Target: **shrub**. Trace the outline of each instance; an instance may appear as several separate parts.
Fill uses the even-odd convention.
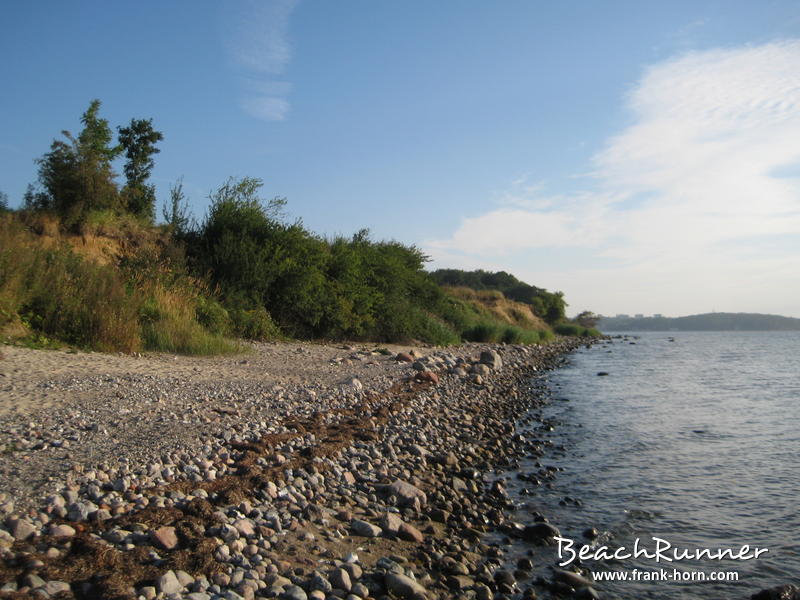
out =
[[[231,320],[227,310],[217,301],[200,294],[197,299],[196,308],[196,315],[197,321],[211,333],[219,335],[224,335],[230,332]]]
[[[177,283],[170,287],[165,286],[162,282],[156,282],[139,288],[150,294],[142,305],[140,316],[144,346],[151,350],[189,354],[215,354],[235,352],[239,349],[237,345],[227,340],[218,332],[209,331],[197,320],[198,308],[202,297],[185,282]],[[227,329],[227,324],[215,322],[215,325]],[[220,317],[218,310],[214,318]]]
[[[562,323],[554,327],[554,330],[557,334],[567,336],[594,337],[598,337],[602,335],[597,329],[584,327],[580,325],[572,323]]]
[[[525,329],[518,327],[510,326],[512,327],[506,327],[501,338],[502,343],[529,345],[541,343],[546,340],[542,338],[545,331]]]
[[[581,326],[575,324],[567,323],[563,323],[554,326],[554,330],[557,334],[565,336],[578,336],[582,335],[583,329]]]
[[[0,302],[7,321],[17,315],[29,328],[76,346],[94,348],[99,350],[131,352],[140,348],[141,341],[137,319],[141,301],[129,292],[126,282],[119,272],[112,267],[95,264],[81,259],[66,246],[47,249],[36,244],[34,238],[17,222],[5,217],[0,224]]]
[[[498,324],[483,322],[485,323],[479,323],[469,328],[462,333],[462,336],[465,340],[474,342],[491,343],[497,342],[501,339],[502,333],[502,329]]]
[[[22,323],[39,339],[58,340],[79,347],[107,351],[130,352],[143,349],[202,354],[234,351],[238,348],[220,335],[229,328],[224,310],[217,302],[206,297],[200,283],[179,273],[166,270],[148,257],[133,257],[124,269],[112,264],[97,264],[78,255],[65,244],[48,249],[12,215],[0,218],[0,319],[6,323]],[[206,329],[197,318],[202,318],[213,331]]]
[[[267,311],[263,307],[259,307],[254,309],[234,309],[230,311],[233,331],[237,335],[247,339],[262,341],[281,339],[284,337],[278,327],[274,322]]]

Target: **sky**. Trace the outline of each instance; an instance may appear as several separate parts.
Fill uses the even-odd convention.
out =
[[[233,175],[262,178],[264,198],[286,197],[288,214],[322,236],[350,235],[366,226],[375,239],[394,239],[420,247],[431,259],[428,268],[505,270],[534,285],[564,292],[570,312],[683,315],[707,312],[758,312],[800,317],[800,5],[795,1],[521,1],[320,0],[80,2],[3,0],[0,4],[0,188],[17,207],[28,184],[37,180],[36,162],[62,130],[80,131],[80,116],[95,97],[102,101],[101,115],[114,127],[146,117],[164,134],[152,179],[161,203],[181,177],[196,217],[205,215],[209,194]]]

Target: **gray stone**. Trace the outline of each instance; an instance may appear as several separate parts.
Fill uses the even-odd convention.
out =
[[[308,597],[306,593],[303,589],[296,585],[291,585],[284,588],[279,597],[280,600],[308,600]]]
[[[178,579],[174,571],[169,570],[158,578],[157,583],[157,588],[160,593],[167,594],[179,593],[184,587]]]
[[[338,568],[330,575],[330,582],[334,588],[340,589],[350,593],[352,585],[349,573],[344,568]]]
[[[540,522],[525,527],[523,531],[523,538],[528,541],[539,541],[548,539],[559,536],[561,535],[559,529],[548,523]]]
[[[256,531],[255,526],[252,520],[248,519],[239,519],[233,523],[233,527],[238,531],[240,535],[246,537],[250,537],[254,536]]]
[[[351,581],[360,579],[363,574],[363,571],[360,565],[359,565],[354,562],[347,562],[341,566],[349,574]]]
[[[373,538],[381,535],[382,531],[380,527],[359,519],[354,519],[350,525],[351,530],[357,535]]]
[[[44,579],[35,574],[32,573],[27,575],[23,579],[23,584],[31,588],[38,588],[44,586],[46,583]]]
[[[153,600],[157,595],[157,589],[153,586],[146,586],[139,589],[139,594],[145,598],[145,600]]]
[[[227,542],[231,542],[237,540],[240,536],[239,531],[234,527],[228,524],[224,524],[220,529],[220,536],[223,540]]]
[[[383,514],[379,522],[380,527],[383,529],[384,533],[391,537],[396,536],[403,522],[399,515],[395,513],[387,513],[389,512]]]
[[[390,493],[397,497],[401,506],[413,505],[415,500],[418,499],[421,506],[425,505],[427,501],[426,494],[421,490],[415,486],[407,482],[400,480],[395,480],[389,487]]]
[[[481,352],[480,359],[480,363],[487,365],[495,370],[502,368],[503,364],[502,360],[498,352],[494,350],[486,350]]]
[[[70,584],[62,581],[48,581],[42,588],[48,595],[53,596],[59,593],[66,592],[71,592]]]
[[[36,527],[28,521],[23,519],[13,519],[10,524],[10,533],[17,541],[23,541],[33,537],[36,532]]]
[[[87,520],[92,509],[84,503],[78,502],[74,502],[68,506],[68,519],[74,522]]]
[[[470,373],[483,377],[487,377],[491,372],[491,368],[487,365],[481,363],[477,363],[472,366],[470,370]]]
[[[418,583],[412,579],[404,575],[390,572],[386,574],[385,581],[387,589],[393,594],[405,600],[422,600],[427,599],[426,590]]]
[[[424,540],[424,536],[417,528],[412,525],[408,523],[401,523],[400,528],[399,526],[398,536],[402,539],[413,542],[420,543]]]
[[[73,527],[65,524],[62,524],[51,527],[49,531],[50,535],[54,537],[71,537],[75,535],[76,531]]]
[[[558,569],[554,569],[554,573],[555,579],[564,583],[574,588],[589,587],[593,586],[594,582],[576,573],[570,571]]]
[[[333,587],[331,583],[319,572],[315,572],[312,577],[310,581],[310,586],[311,590],[319,590],[328,593],[332,591]]]

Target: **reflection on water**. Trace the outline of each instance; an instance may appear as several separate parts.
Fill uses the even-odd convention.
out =
[[[752,560],[685,560],[667,565],[670,574],[676,568],[690,572],[737,571],[739,582],[672,583],[606,583],[597,586],[602,597],[641,598],[745,598],[762,588],[800,581],[800,513],[797,496],[800,476],[800,333],[702,333],[671,334],[653,333],[641,334],[634,345],[623,339],[579,351],[571,357],[568,366],[548,375],[555,400],[542,413],[555,426],[550,439],[566,451],[549,455],[550,463],[563,468],[550,489],[539,485],[530,496],[519,492],[527,483],[517,482],[510,486],[526,509],[541,511],[578,545],[588,543],[581,535],[590,526],[602,532],[595,544],[631,547],[637,538],[651,549],[657,536],[680,548],[738,549],[744,545],[769,549],[768,553]],[[643,559],[583,563],[595,570],[654,570],[666,566]],[[556,553],[551,549],[535,551],[539,561],[552,564]],[[521,464],[521,472],[535,471],[533,464]],[[582,503],[563,502],[565,495]],[[525,508],[516,517],[525,519]]]

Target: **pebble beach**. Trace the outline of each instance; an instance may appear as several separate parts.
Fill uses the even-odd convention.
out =
[[[544,455],[548,442],[517,434],[514,423],[547,397],[533,376],[557,365],[564,355],[585,341],[568,339],[544,346],[470,345],[449,349],[291,343],[254,345],[248,353],[231,357],[120,356],[3,348],[0,480],[2,523],[0,530],[0,595],[17,598],[189,598],[193,600],[308,599],[535,598],[524,564],[510,570],[504,562],[502,544],[486,542],[489,531],[546,544],[559,532],[543,515],[521,523],[495,472],[511,466],[518,457]],[[591,598],[597,594],[580,573],[560,572],[548,585]]]

